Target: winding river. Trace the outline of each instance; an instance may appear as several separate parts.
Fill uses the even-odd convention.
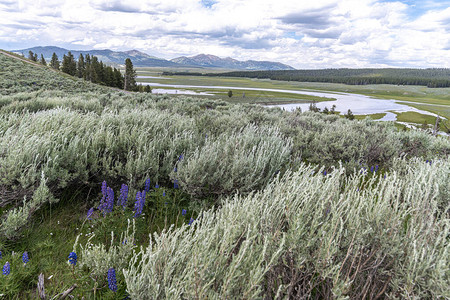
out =
[[[287,93],[302,95],[308,95],[331,98],[335,98],[337,100],[320,102],[316,103],[316,106],[321,109],[326,107],[329,109],[335,104],[336,110],[342,113],[346,113],[350,109],[355,115],[365,115],[379,113],[387,113],[380,121],[395,121],[397,116],[394,112],[405,112],[410,111],[428,115],[436,116],[436,114],[427,111],[421,110],[415,108],[398,102],[407,102],[388,99],[378,99],[363,95],[346,93],[314,91],[275,89],[243,87],[220,86],[180,85],[172,84],[150,83],[141,82],[141,84],[159,88],[155,90],[160,93],[195,94],[203,94],[194,92],[187,90],[177,90],[161,89],[164,88],[187,89],[191,88],[208,89],[214,90],[215,89],[246,90],[276,92]],[[306,112],[309,108],[309,103],[298,103],[296,104],[291,104],[269,105],[269,107],[279,107],[288,110],[294,110],[298,108]]]

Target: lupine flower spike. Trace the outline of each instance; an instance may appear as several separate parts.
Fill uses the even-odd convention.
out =
[[[117,283],[115,269],[113,268],[111,268],[108,270],[107,277],[109,289],[113,291],[113,292],[117,292]]]
[[[10,274],[10,263],[8,262],[7,261],[3,267],[3,275],[7,276],[8,275]]]
[[[188,223],[188,225],[192,225],[192,224],[194,221],[193,217],[192,219],[191,217]]]
[[[77,254],[75,252],[71,252],[68,257],[69,259],[69,263],[73,265],[74,266],[76,266],[77,262]]]
[[[100,210],[102,211],[105,205],[107,194],[107,185],[106,181],[103,181],[102,183],[101,190],[102,194],[102,198],[100,202],[99,209]]]
[[[124,211],[127,205],[128,191],[128,186],[126,184],[122,184],[120,191],[119,201],[119,205],[123,207]]]
[[[147,193],[150,189],[150,185],[151,187],[150,182],[150,178],[148,178],[145,182],[145,190]]]
[[[156,184],[155,187],[157,190],[159,188],[159,184]]]
[[[134,217],[136,218],[140,216],[142,214],[143,206],[144,202],[143,204],[142,196],[141,192],[138,191],[136,195],[136,200],[134,208],[134,213],[135,211]]]
[[[29,261],[29,258],[28,253],[29,252],[25,251],[22,256],[22,260],[25,266]]]
[[[187,212],[186,209],[183,209],[182,212],[182,216],[185,216]]]
[[[2,251],[0,251],[0,259],[2,259]]]
[[[112,188],[108,187],[107,190],[107,195],[106,202],[104,207],[104,211],[103,212],[105,216],[107,212],[108,213],[112,212],[114,205],[114,192]]]
[[[87,218],[88,220],[92,220],[92,218],[91,218],[94,212],[94,208],[92,206],[92,208],[88,210],[87,214]]]

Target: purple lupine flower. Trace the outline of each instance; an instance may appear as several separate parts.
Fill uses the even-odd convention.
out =
[[[0,251],[0,259],[2,259],[2,251]]]
[[[164,190],[163,192],[163,197],[167,196],[166,195],[166,192]]]
[[[175,167],[174,170],[174,172],[177,172],[177,167]]]
[[[107,275],[108,285],[110,290],[114,292],[117,292],[117,286],[116,273],[114,268],[110,268],[108,271]]]
[[[180,161],[184,159],[184,155],[182,153],[178,158],[179,162]]]
[[[102,184],[101,188],[102,196],[99,207],[97,208],[102,212],[106,205],[107,191],[107,185],[106,181],[103,181]]]
[[[147,180],[146,178],[145,185],[145,192],[148,192],[150,189],[150,185],[151,187],[150,182],[151,184],[150,179],[149,177]]]
[[[89,209],[87,213],[87,218],[88,220],[92,220],[92,218],[91,218],[94,212],[94,208],[93,207]]]
[[[174,188],[177,189],[179,188],[178,181],[176,178],[174,181]]]
[[[107,185],[106,181],[103,181],[102,184],[101,189],[103,197],[105,197],[106,199],[107,191]]]
[[[128,186],[126,184],[122,184],[120,191],[119,201],[119,205],[123,207],[124,211],[127,205],[128,191]]]
[[[324,176],[328,175],[327,174],[326,170],[324,170],[323,173]]]
[[[378,172],[379,166],[377,164],[375,167],[375,172]]]
[[[138,191],[136,195],[136,200],[134,210],[135,214],[134,216],[135,218],[140,216],[142,214],[143,206],[142,195],[140,191]]]
[[[69,257],[68,255],[69,261],[69,263],[73,265],[74,266],[76,266],[77,262],[77,254],[74,252],[70,252]]]
[[[182,215],[185,216],[187,212],[186,209],[182,209]]]
[[[114,205],[114,192],[112,188],[108,187],[107,190],[107,194],[106,201],[103,208],[103,214],[105,215],[108,213],[112,212]]]
[[[24,264],[28,263],[29,262],[29,258],[28,253],[29,252],[25,251],[22,256],[22,260]]]
[[[159,188],[159,184],[156,184],[155,187],[157,190]]]
[[[371,166],[370,171],[372,174],[374,171],[374,166]]]
[[[192,224],[194,221],[193,217],[192,219],[191,217],[188,223],[188,225],[192,225]]]
[[[8,275],[10,274],[10,263],[8,262],[7,261],[3,267],[3,275],[7,276]]]

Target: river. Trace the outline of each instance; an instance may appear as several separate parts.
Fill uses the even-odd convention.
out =
[[[399,100],[387,99],[380,99],[374,98],[364,95],[347,93],[314,91],[275,89],[243,87],[219,86],[202,86],[167,84],[155,83],[146,83],[142,82],[143,85],[150,85],[154,87],[165,87],[185,89],[193,88],[208,89],[243,90],[249,90],[288,93],[302,95],[301,94],[321,97],[334,98],[337,100],[329,101],[317,102],[316,106],[321,109],[327,107],[329,110],[333,105],[337,106],[335,110],[344,114],[350,109],[354,115],[366,115],[378,113],[387,113],[380,121],[395,121],[397,117],[394,112],[400,113],[410,111],[433,116],[438,116],[435,114],[427,111],[421,110],[415,108],[398,102],[408,102]],[[269,107],[278,107],[291,111],[299,108],[303,111],[308,111],[310,103],[298,103],[296,104],[289,104],[269,105]],[[184,90],[166,90],[167,93],[192,94],[192,91]],[[163,89],[158,89],[158,93],[162,93]]]

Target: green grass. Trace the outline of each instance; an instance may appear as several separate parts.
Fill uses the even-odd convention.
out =
[[[43,272],[45,279],[45,289],[47,296],[59,294],[75,284],[79,285],[72,294],[78,299],[85,297],[89,299],[122,299],[127,295],[122,287],[116,295],[108,291],[106,277],[93,279],[88,276],[87,270],[76,267],[72,271],[72,266],[68,264],[68,255],[72,251],[77,236],[81,234],[77,245],[84,245],[88,239],[87,234],[96,233],[92,243],[110,244],[111,231],[115,231],[116,243],[119,242],[119,235],[126,230],[127,219],[133,219],[134,195],[130,193],[128,199],[129,204],[126,210],[116,206],[112,213],[103,216],[96,211],[91,221],[87,219],[86,214],[90,207],[99,205],[100,195],[91,191],[90,196],[85,195],[87,191],[75,191],[75,194],[66,193],[60,202],[53,206],[47,205],[37,212],[31,224],[23,231],[23,235],[19,240],[0,243],[3,255],[2,265],[8,260],[11,264],[11,275],[0,279],[0,292],[13,299],[30,299],[34,297],[38,275]],[[149,233],[165,231],[172,225],[178,227],[188,222],[191,217],[195,218],[200,210],[188,202],[189,198],[178,189],[161,187],[157,189],[153,188],[147,195],[146,205],[142,216],[136,219],[136,227],[135,242],[137,247],[149,245]],[[30,259],[29,263],[24,267],[21,259],[23,251],[28,251]],[[119,285],[124,287],[125,283],[121,279],[120,270],[117,270]],[[209,207],[208,202],[202,202],[201,207]],[[183,217],[181,209],[187,209],[187,214]],[[12,250],[17,254],[12,256]],[[80,255],[79,247],[76,252]]]
[[[422,114],[414,112],[404,112],[400,113],[396,113],[397,117],[397,121],[404,122],[420,124],[422,124],[426,122],[428,124],[435,124],[436,120],[436,117]]]
[[[356,120],[362,120],[366,118],[367,117],[371,118],[372,120],[376,120],[381,119],[387,114],[385,113],[375,113],[377,114],[360,115],[354,115]]]

